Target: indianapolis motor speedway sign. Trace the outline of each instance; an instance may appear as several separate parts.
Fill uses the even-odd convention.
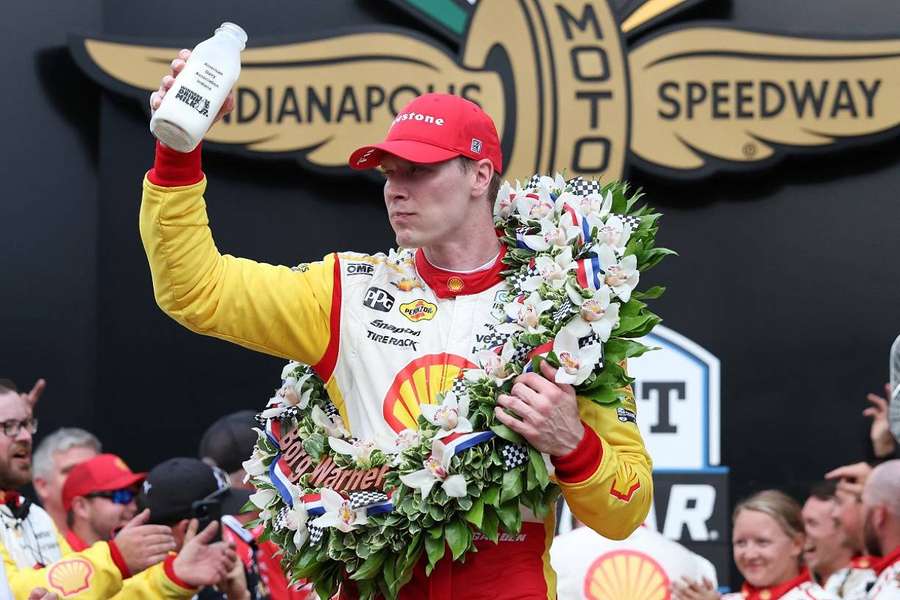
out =
[[[459,40],[459,56],[449,55],[438,42],[413,31],[383,26],[298,37],[294,42],[271,44],[258,40],[244,51],[235,112],[209,132],[206,140],[219,150],[259,156],[294,157],[311,169],[346,173],[346,159],[362,140],[380,139],[401,107],[414,96],[429,91],[453,92],[480,104],[495,118],[503,142],[508,178],[558,171],[595,178],[619,179],[629,164],[669,177],[696,178],[718,171],[763,168],[792,152],[827,150],[853,143],[868,143],[896,134],[900,120],[900,40],[815,39],[738,29],[724,22],[682,25],[641,37],[638,33],[698,0],[483,0],[476,2],[448,0],[394,0],[398,4]],[[105,87],[146,101],[180,47],[75,35],[69,45],[80,66]]]

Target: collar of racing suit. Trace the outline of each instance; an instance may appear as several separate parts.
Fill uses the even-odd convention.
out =
[[[502,260],[506,254],[506,244],[501,244],[500,252],[492,265],[485,269],[472,272],[458,272],[442,269],[431,264],[427,259],[422,249],[417,249],[415,257],[415,264],[417,273],[434,292],[437,297],[443,299],[464,295],[476,294],[486,290],[496,285],[502,281],[502,271],[508,268]]]
[[[742,587],[742,596],[747,600],[777,600],[799,585],[810,580],[810,574],[805,568],[798,576],[783,583],[776,586],[762,588],[758,588],[745,582]]]
[[[873,569],[878,576],[886,569],[899,561],[900,561],[900,546],[899,546],[889,553],[873,565]]]

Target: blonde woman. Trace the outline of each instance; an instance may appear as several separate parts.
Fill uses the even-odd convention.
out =
[[[741,592],[725,595],[721,600],[828,600],[832,597],[810,580],[808,573],[802,565],[802,553],[805,539],[800,505],[788,495],[776,490],[766,490],[757,493],[738,504],[733,514],[732,544],[734,560],[745,581]],[[716,600],[721,597],[712,587],[702,582],[684,580],[673,584],[673,599],[678,600]]]

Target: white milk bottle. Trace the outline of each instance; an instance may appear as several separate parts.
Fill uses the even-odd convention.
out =
[[[245,47],[248,38],[244,30],[234,23],[224,22],[215,32],[214,36],[198,44],[193,50],[183,69],[176,78],[150,122],[150,130],[163,144],[180,152],[189,152],[196,148],[212,124],[218,112],[238,78],[241,69],[240,54]]]

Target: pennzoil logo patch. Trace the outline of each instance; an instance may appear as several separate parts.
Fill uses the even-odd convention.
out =
[[[53,591],[60,593],[64,598],[78,593],[89,588],[94,569],[90,562],[81,558],[73,558],[58,562],[51,567],[47,575],[48,583]]]
[[[402,315],[412,322],[418,322],[424,320],[432,320],[436,314],[437,310],[437,305],[422,299],[418,299],[408,303],[401,304],[399,308]]]

